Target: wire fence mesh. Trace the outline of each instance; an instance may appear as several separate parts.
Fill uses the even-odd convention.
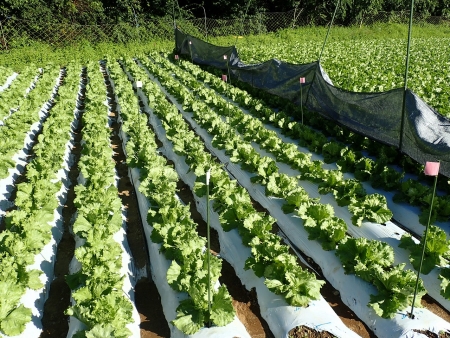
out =
[[[141,18],[128,22],[113,24],[83,25],[75,24],[37,24],[22,20],[11,18],[0,21],[0,50],[6,50],[26,46],[32,41],[36,41],[46,43],[56,47],[61,47],[87,41],[92,44],[103,42],[124,43],[135,41],[148,41],[156,39],[173,40],[174,26],[171,17],[164,17],[148,20]],[[318,18],[306,13],[301,8],[285,12],[262,12],[244,19],[239,18],[229,19],[212,19],[207,17],[190,19],[177,19],[176,23],[179,28],[188,34],[204,39],[210,37],[220,36],[261,34],[269,32],[273,32],[284,29],[315,25],[326,25],[322,18]],[[409,11],[402,12],[382,12],[353,20],[349,26],[365,26],[380,23],[407,23],[409,19]],[[414,24],[419,25],[428,24],[450,26],[450,20],[443,17],[425,16],[415,12],[414,17]]]

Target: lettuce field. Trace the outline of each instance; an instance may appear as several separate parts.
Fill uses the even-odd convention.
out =
[[[302,108],[236,81],[224,82],[220,70],[202,68],[166,52],[104,57],[99,61],[71,61],[64,66],[27,64],[19,70],[0,66],[0,337],[11,337],[450,337],[450,180],[439,175],[436,196],[432,201],[433,179],[423,174],[423,163],[417,163],[391,147],[379,144],[304,109],[303,124],[299,118]],[[383,91],[402,86],[404,57],[398,52],[400,42],[385,43],[361,40],[329,45],[323,64],[335,85],[354,91]],[[415,39],[415,49],[423,51],[412,63],[410,87],[443,115],[450,115],[448,39]],[[245,62],[258,62],[274,57],[294,63],[316,60],[319,46],[292,49],[288,39],[268,48],[253,48],[251,42],[239,50]],[[419,280],[417,276],[428,219],[431,223],[425,246],[425,256]]]

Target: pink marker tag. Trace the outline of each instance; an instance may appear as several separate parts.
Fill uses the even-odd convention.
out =
[[[424,170],[425,175],[432,176],[437,176],[439,172],[440,164],[440,162],[426,162]]]
[[[305,77],[300,77],[300,83],[303,84],[305,83]]]
[[[179,60],[179,55],[175,55],[175,60]]]
[[[222,80],[226,82],[227,82],[227,75],[223,74],[222,76]]]

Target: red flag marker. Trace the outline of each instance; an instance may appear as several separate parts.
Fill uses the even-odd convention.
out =
[[[300,77],[300,83],[303,84],[305,83],[305,77]]]
[[[175,55],[175,60],[178,60],[179,59],[179,55]]]
[[[222,80],[226,82],[227,82],[227,75],[223,74],[222,76]]]
[[[425,175],[432,176],[437,176],[439,172],[440,164],[440,162],[426,162],[424,170]]]

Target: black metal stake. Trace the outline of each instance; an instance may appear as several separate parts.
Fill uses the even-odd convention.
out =
[[[305,82],[305,78],[303,77],[301,77],[300,80],[300,97],[301,101],[300,99],[301,113],[301,121],[302,125],[304,124],[303,117],[304,113],[303,115],[303,104],[302,93],[303,83]]]
[[[313,84],[315,80],[317,72],[320,68],[320,63],[322,55],[324,51],[329,34],[332,26],[334,22],[335,16],[337,12],[339,5],[339,1],[341,0],[337,0],[337,1],[334,13],[333,14],[332,19],[328,28],[326,36],[318,59],[316,69],[314,73],[313,78],[307,92],[306,97],[307,95],[306,101],[308,101],[310,91]]]
[[[410,49],[411,36],[412,28],[413,10],[414,4],[414,0],[411,0],[410,16],[409,25],[408,35],[407,48],[407,52],[405,64],[404,87],[402,106],[402,111],[400,131],[399,147],[399,151],[402,151],[403,139],[404,127],[406,111],[406,99],[407,83],[409,63]]]
[[[193,60],[192,49],[191,44],[192,46],[192,42],[190,39],[188,42],[189,46],[189,48],[191,59],[191,63],[194,64]]]
[[[414,305],[417,293],[418,286],[419,282],[419,278],[424,258],[425,251],[426,247],[427,236],[431,220],[433,204],[436,190],[438,175],[436,175],[435,178],[434,184],[433,193],[431,201],[429,216],[425,232],[422,251],[420,263],[419,268],[417,273],[417,277],[415,287],[413,299],[412,303],[411,312],[409,315],[410,318],[414,319],[414,315],[413,313],[414,309]]]
[[[207,200],[206,210],[207,212],[207,264],[208,270],[207,274],[208,288],[208,327],[212,326],[211,325],[210,316],[211,318],[211,291],[210,293],[211,286],[210,265],[210,230],[209,209],[209,185],[210,173],[210,169],[209,169],[206,174],[206,188],[207,194],[206,192]]]

